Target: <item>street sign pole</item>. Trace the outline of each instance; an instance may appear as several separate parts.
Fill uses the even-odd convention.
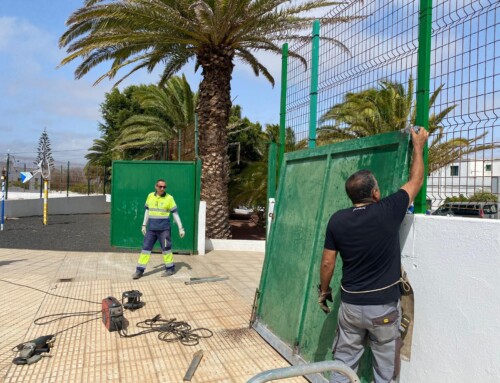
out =
[[[4,226],[5,206],[5,170],[2,171],[1,180],[1,210],[0,227],[0,231],[3,231]]]
[[[44,196],[43,215],[43,224],[46,225],[48,224],[48,180],[44,178]]]

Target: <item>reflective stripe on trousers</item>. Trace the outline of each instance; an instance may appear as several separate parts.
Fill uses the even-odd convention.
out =
[[[171,248],[170,230],[158,231],[148,230],[144,238],[142,249],[139,257],[137,265],[137,269],[144,271],[150,259],[151,253],[152,250],[156,241],[159,241],[162,251],[163,257],[163,261],[167,269],[171,269],[175,266],[173,254]]]

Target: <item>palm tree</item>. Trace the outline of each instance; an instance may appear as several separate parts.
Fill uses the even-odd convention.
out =
[[[104,61],[111,61],[111,68],[95,82],[107,78],[113,78],[121,68],[133,66],[117,83],[139,69],[145,68],[150,72],[159,65],[163,68],[160,78],[160,84],[164,82],[193,58],[196,62],[196,68],[202,68],[202,80],[200,85],[198,110],[200,129],[200,152],[202,159],[202,183],[201,198],[207,202],[207,235],[211,238],[230,238],[227,189],[229,169],[227,153],[227,128],[231,105],[230,83],[234,66],[237,59],[250,66],[256,75],[261,74],[274,85],[274,80],[268,70],[255,56],[255,51],[266,51],[281,54],[281,42],[310,41],[309,31],[313,18],[302,16],[309,11],[339,4],[325,0],[306,0],[300,4],[292,3],[287,0],[138,0],[86,0],[85,5],[72,14],[68,20],[68,30],[60,37],[60,46],[67,48],[68,56],[61,62],[61,66],[79,58],[83,60],[75,71],[76,78],[80,78]],[[357,17],[322,18],[323,25],[349,21]],[[295,51],[288,54],[305,62]],[[346,50],[342,44],[334,40],[329,41]]]
[[[109,168],[111,166],[112,160],[111,144],[110,141],[103,138],[98,139],[94,139],[94,142],[92,146],[89,150],[90,153],[86,154],[85,157],[88,161],[86,166],[90,167],[95,166],[104,166]]]
[[[269,142],[279,143],[279,138],[280,126],[277,124],[267,124],[264,132],[262,132],[256,145],[263,154],[262,158],[257,161],[249,162],[244,169],[233,177],[229,191],[230,195],[231,206],[243,205],[254,207],[267,205],[267,178],[269,154]],[[287,149],[295,150],[295,136],[292,128],[286,128],[285,145]]]
[[[406,89],[402,84],[386,80],[379,81],[379,88],[370,88],[357,93],[346,93],[344,102],[334,105],[319,119],[322,124],[318,131],[317,143],[320,145],[364,137],[387,132],[400,130],[415,124],[416,118],[415,102],[413,98],[414,90],[414,82],[410,75]],[[430,140],[428,156],[429,174],[469,154],[497,147],[495,144],[473,145],[486,136],[487,132],[472,138],[455,137],[445,141],[446,137],[442,123],[445,118],[457,105],[452,105],[445,108],[436,114],[432,113],[429,117],[429,128]],[[442,84],[434,91],[429,100],[429,109],[433,106],[443,87]],[[333,120],[333,125],[326,123]]]
[[[191,88],[184,75],[181,77],[175,76],[169,79],[164,86],[149,86],[140,88],[133,94],[139,104],[146,112],[132,116],[123,123],[121,133],[115,143],[113,150],[123,152],[132,149],[139,150],[133,158],[142,160],[149,159],[160,159],[164,156],[163,149],[168,146],[169,141],[177,143],[179,138],[182,142],[180,146],[184,149],[182,153],[177,153],[177,159],[194,159],[194,113],[197,102],[197,94],[192,92]]]

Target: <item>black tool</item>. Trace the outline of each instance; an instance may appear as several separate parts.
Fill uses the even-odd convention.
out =
[[[17,365],[29,365],[38,362],[42,358],[42,354],[50,352],[50,349],[55,339],[54,335],[50,335],[46,336],[42,336],[28,342],[20,344],[16,347],[19,352],[19,356],[13,359],[13,363]]]
[[[134,310],[141,308],[146,304],[139,299],[142,295],[141,291],[135,290],[130,290],[132,291],[127,291],[123,292],[122,297],[122,302],[123,306],[125,309]],[[127,298],[127,302],[123,302],[126,300]]]

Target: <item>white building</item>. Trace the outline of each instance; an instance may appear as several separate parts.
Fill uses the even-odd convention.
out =
[[[463,195],[470,198],[475,192],[482,190],[493,193],[500,199],[500,159],[465,159],[458,162],[452,163],[431,174],[428,178],[427,183],[427,196],[432,200],[432,209],[435,209],[448,197]]]

